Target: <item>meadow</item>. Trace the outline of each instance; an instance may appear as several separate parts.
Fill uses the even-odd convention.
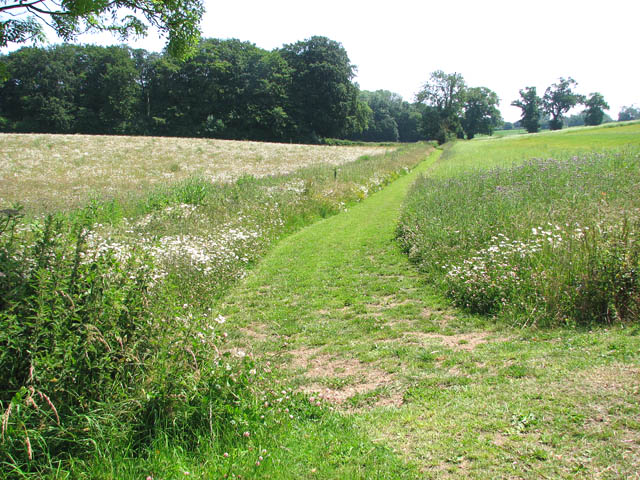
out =
[[[266,451],[247,462],[246,444],[265,442],[266,414],[274,414],[276,424],[289,422],[289,414],[262,406],[268,397],[288,405],[292,396],[270,390],[258,395],[254,385],[259,370],[250,359],[225,347],[225,318],[212,312],[217,300],[244,275],[277,240],[317,220],[345,210],[414,168],[430,145],[395,148],[321,147],[243,144],[237,162],[228,167],[212,166],[226,181],[215,181],[201,168],[207,157],[176,157],[175,150],[165,155],[191,174],[171,183],[154,168],[165,168],[139,161],[148,150],[118,161],[135,165],[127,179],[117,176],[109,187],[102,185],[103,167],[118,149],[130,154],[141,144],[164,145],[165,152],[174,147],[173,140],[24,135],[3,137],[15,145],[13,153],[42,148],[27,167],[22,160],[7,163],[7,170],[29,168],[61,189],[70,181],[81,181],[69,163],[52,173],[49,159],[39,164],[33,160],[64,150],[51,147],[57,142],[76,151],[95,152],[96,160],[84,173],[82,181],[92,189],[91,198],[80,195],[71,201],[59,191],[49,192],[34,187],[29,176],[16,176],[13,188],[26,208],[5,202],[0,225],[0,287],[2,291],[0,349],[1,380],[2,428],[0,463],[9,478],[74,477],[94,468],[118,464],[118,454],[127,458],[123,468],[138,468],[130,459],[151,452],[144,464],[147,470],[158,442],[191,452],[202,447],[222,459],[241,452],[246,466],[266,458]],[[247,167],[254,155],[274,155],[285,150],[272,169]],[[231,460],[215,465],[218,472],[230,465]],[[141,190],[139,180],[151,187]],[[218,144],[195,141],[201,146]],[[123,194],[112,195],[116,186]]]
[[[320,147],[303,165],[264,177],[245,163],[218,183],[175,151],[166,160],[180,164],[173,182],[151,174],[145,187],[132,181],[124,196],[100,187],[51,215],[55,200],[41,203],[43,193],[22,185],[26,214],[10,209],[0,215],[0,369],[10,374],[0,380],[1,411],[0,465],[8,478],[381,478],[637,478],[640,470],[640,331],[638,325],[638,205],[640,123],[456,142],[438,150],[427,144],[374,148],[378,155],[345,147],[344,160],[326,159],[337,147]],[[166,139],[139,139],[132,142],[162,142]]]
[[[338,166],[353,161],[362,156],[379,154],[392,149],[388,147],[366,146],[328,148],[321,146],[204,139],[94,135],[0,134],[0,147],[4,155],[0,161],[0,204],[20,203],[30,212],[50,212],[80,208],[93,198],[122,200],[145,192],[157,185],[164,185],[197,176],[209,182],[231,182],[245,175],[260,177],[287,174],[304,167],[320,164]]]
[[[531,135],[507,139],[459,143],[447,151],[439,168],[415,184],[399,227],[399,239],[410,257],[458,306],[480,314],[498,314],[514,322],[542,324],[576,323],[584,325],[637,319],[640,312],[640,285],[637,273],[640,250],[639,236],[640,197],[636,194],[640,177],[640,124],[563,131],[537,136]]]

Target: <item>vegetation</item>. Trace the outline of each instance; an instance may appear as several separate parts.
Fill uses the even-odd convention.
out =
[[[522,111],[522,116],[520,121],[525,129],[528,133],[536,133],[540,130],[540,126],[542,99],[537,94],[536,87],[527,87],[519,92],[521,99],[513,101],[511,105],[520,108]]]
[[[604,111],[610,108],[600,93],[596,92],[591,94],[585,102],[586,108],[584,112],[584,124],[590,126],[600,125],[603,122],[605,115]]]
[[[250,43],[236,40],[202,40],[189,60],[183,62],[170,57],[122,47],[108,47],[61,45],[47,49],[25,48],[0,58],[8,73],[8,79],[0,88],[0,130],[21,132],[162,135],[255,140],[313,142],[322,137],[345,137],[361,131],[367,125],[362,103],[358,99],[356,86],[352,83],[353,69],[345,50],[339,43],[323,37],[314,37],[269,53]]]
[[[318,218],[336,213],[410,169],[420,158],[422,147],[405,150],[341,165],[319,164],[288,174],[260,179],[247,175],[230,184],[214,184],[197,177],[135,197],[128,202],[96,200],[87,209],[35,219],[22,218],[19,208],[2,210],[0,251],[0,326],[0,365],[5,373],[0,386],[0,408],[3,414],[0,461],[7,478],[55,477],[62,472],[103,476],[107,467],[115,477],[198,474],[183,464],[191,459],[211,458],[210,463],[196,461],[207,475],[249,474],[268,462],[273,450],[286,443],[285,437],[293,422],[304,424],[320,417],[336,423],[344,432],[344,446],[353,445],[371,468],[398,468],[379,453],[365,460],[365,450],[350,424],[289,390],[278,394],[273,384],[260,384],[269,368],[257,366],[241,352],[225,348],[225,318],[212,312],[211,305],[279,238]],[[179,461],[171,461],[177,451],[182,452]]]
[[[623,106],[619,114],[618,121],[627,121],[636,120],[640,119],[640,107],[636,107],[633,105],[629,106]]]
[[[79,33],[102,31],[112,32],[125,39],[132,35],[137,36],[144,35],[150,25],[168,37],[167,51],[177,57],[188,56],[200,37],[199,24],[204,12],[203,3],[199,0],[170,0],[156,1],[140,0],[130,1],[118,0],[106,2],[96,0],[82,1],[75,0],[60,2],[53,0],[33,0],[31,1],[5,1],[0,7],[0,47],[4,47],[11,43],[26,43],[32,41],[43,41],[45,37],[44,26],[52,28],[58,36],[67,41],[75,39]],[[122,10],[126,11],[126,15],[122,15]]]
[[[634,185],[638,184],[638,123],[456,143],[422,161],[432,147],[424,144],[340,164],[323,161],[271,176],[253,176],[233,165],[227,183],[211,183],[212,174],[188,175],[170,185],[142,186],[138,195],[112,199],[108,189],[97,189],[97,199],[87,208],[52,217],[20,218],[18,209],[4,209],[0,284],[1,362],[12,383],[2,393],[3,436],[0,440],[2,471],[9,478],[225,478],[589,478],[595,475],[628,478],[638,470],[638,376],[637,271]],[[579,286],[556,305],[562,316],[518,315],[520,293],[508,290],[516,307],[478,316],[453,307],[445,297],[447,272],[431,275],[427,263],[417,272],[395,238],[399,232],[433,232],[438,221],[441,232],[430,237],[437,254],[461,253],[460,260],[498,252],[522,273],[548,271],[583,260]],[[187,157],[228,143],[174,140],[176,151],[165,147],[167,158],[185,154],[177,169],[164,162],[160,171],[191,172]],[[574,239],[543,223],[550,219],[567,232],[590,213],[602,226],[621,225],[622,229],[585,230]],[[517,239],[532,248],[541,237],[543,256],[508,256]],[[68,155],[86,148],[63,137],[54,149]],[[267,145],[247,144],[246,165],[259,153],[267,159]],[[310,156],[341,155],[336,147],[306,147]],[[409,253],[431,254],[414,236],[402,235],[400,243],[413,239]],[[161,140],[141,139],[140,152],[164,145]],[[566,241],[573,246],[550,267],[545,255],[561,253]],[[39,145],[44,159],[54,138],[42,135]],[[507,274],[493,280],[499,286],[511,276],[500,261],[494,266]],[[455,240],[447,250],[440,241],[447,236]],[[562,282],[549,283],[549,290],[562,291]],[[39,202],[26,198],[33,216]],[[495,251],[490,234],[502,239]],[[470,282],[490,291],[495,285]],[[109,389],[95,396],[96,384]]]
[[[566,151],[543,160],[535,159],[510,167],[481,172],[472,171],[442,178],[424,178],[414,187],[399,229],[399,238],[410,257],[458,306],[476,313],[496,315],[525,324],[553,325],[572,323],[586,325],[636,320],[639,314],[640,280],[637,275],[640,260],[639,227],[636,213],[640,207],[632,191],[639,178],[638,159],[640,151],[636,140],[623,150],[573,154]],[[519,140],[506,140],[498,147],[505,153],[518,146]],[[589,132],[572,133],[588,144]],[[638,124],[626,128],[637,133]]]
[[[577,86],[577,82],[570,77],[567,79],[561,77],[558,82],[553,84],[547,88],[542,99],[542,105],[545,112],[551,115],[550,130],[558,130],[562,128],[563,124],[562,119],[563,115],[576,105],[584,102],[584,96],[575,93],[572,89]]]

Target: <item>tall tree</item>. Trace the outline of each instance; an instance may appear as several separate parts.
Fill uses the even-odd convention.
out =
[[[596,92],[590,94],[589,98],[585,102],[586,109],[584,111],[585,119],[584,117],[585,125],[600,125],[603,121],[605,115],[604,110],[608,110],[610,108],[601,93]]]
[[[416,96],[417,102],[423,103],[430,108],[426,111],[426,116],[423,120],[423,129],[428,138],[436,139],[439,143],[443,143],[453,137],[463,135],[461,120],[462,112],[466,96],[466,84],[461,74],[457,73],[448,74],[440,70],[432,72],[429,81],[425,83]],[[433,112],[437,113],[437,122]]]
[[[315,36],[306,40],[284,46],[279,52],[292,69],[289,99],[294,122],[297,127],[297,136],[312,139],[317,136],[322,137],[342,137],[350,130],[362,128],[358,120],[358,88],[352,81],[355,75],[355,66],[351,64],[346,51],[340,43],[321,36]]]
[[[551,116],[550,127],[551,130],[558,130],[562,128],[563,124],[562,118],[565,113],[578,104],[584,102],[584,96],[577,94],[572,90],[577,86],[577,82],[570,77],[566,79],[561,77],[558,82],[553,84],[547,88],[543,97],[543,108]]]
[[[200,37],[199,24],[204,12],[203,0],[11,0],[2,0],[0,7],[0,47],[6,46],[10,43],[21,43],[44,40],[44,25],[51,27],[59,37],[66,41],[74,40],[81,33],[100,31],[113,32],[123,40],[132,35],[138,36],[145,35],[150,26],[156,28],[161,34],[168,37],[167,49],[170,54],[180,57],[190,54]]]
[[[521,121],[522,125],[528,133],[537,133],[540,129],[542,99],[537,94],[536,87],[526,87],[525,89],[521,89],[519,92],[521,98],[512,102],[511,105],[519,108],[522,110]]]
[[[465,102],[463,107],[464,113],[462,124],[465,133],[468,139],[472,139],[477,134],[481,134],[492,135],[495,128],[503,121],[500,112],[497,107],[499,106],[499,99],[496,93],[485,87],[475,87],[467,89]]]

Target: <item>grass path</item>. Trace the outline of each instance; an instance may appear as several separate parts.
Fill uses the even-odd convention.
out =
[[[445,302],[434,295],[394,242],[395,228],[407,190],[417,175],[427,172],[440,156],[437,150],[419,167],[348,211],[313,225],[282,241],[228,297],[219,309],[227,318],[233,345],[271,363],[278,380],[338,406],[373,444],[388,447],[405,465],[406,473],[423,478],[633,478],[640,469],[640,411],[639,326],[632,333],[622,327],[593,332],[571,330],[521,331],[480,318],[466,316],[447,307]],[[357,462],[344,453],[341,465],[325,462],[322,470],[315,469],[325,455],[321,445],[304,438],[294,438],[293,444],[308,455],[297,454],[300,468],[295,478],[399,478],[391,474],[364,470],[344,475],[344,465]],[[315,426],[324,435],[321,443],[340,442],[340,425]]]

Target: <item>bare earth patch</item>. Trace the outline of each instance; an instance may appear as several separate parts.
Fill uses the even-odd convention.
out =
[[[423,343],[430,340],[438,340],[445,346],[454,350],[473,351],[479,344],[487,343],[487,338],[491,335],[487,332],[474,332],[450,335],[439,334],[435,333],[413,332],[407,332],[404,334],[410,342],[417,343]],[[503,342],[505,339],[501,339]]]
[[[290,352],[293,356],[290,366],[291,368],[304,370],[303,376],[313,382],[304,386],[300,389],[305,393],[316,396],[333,404],[341,405],[355,395],[368,393],[392,385],[394,379],[392,375],[370,364],[364,363],[356,359],[339,357],[320,353],[319,349],[311,348],[301,348]],[[402,394],[395,393],[376,400],[374,406],[399,406],[402,402]],[[337,380],[339,386],[329,387],[325,383]],[[344,381],[343,385],[340,380]]]

